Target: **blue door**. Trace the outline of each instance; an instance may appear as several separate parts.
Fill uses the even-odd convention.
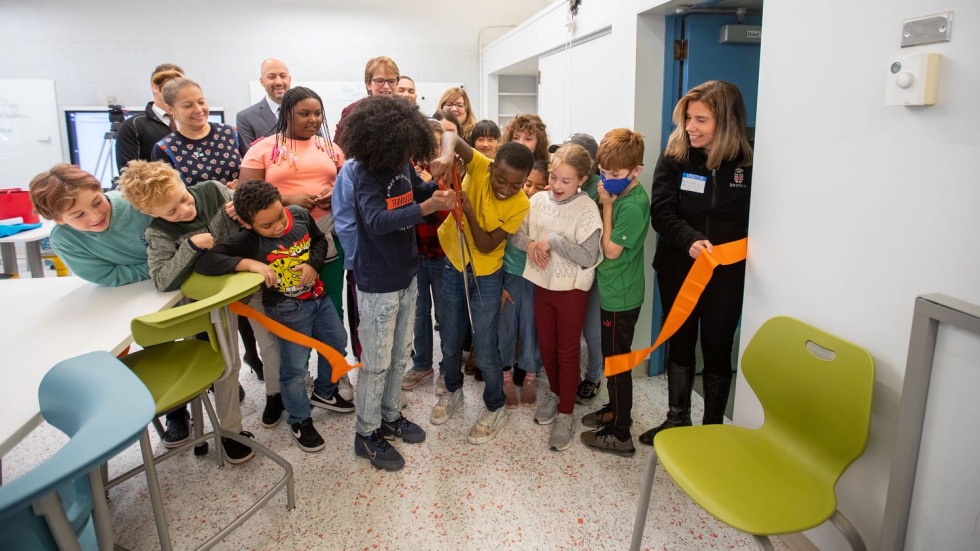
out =
[[[750,137],[754,136],[758,90],[760,44],[730,43],[720,43],[720,33],[722,26],[740,24],[761,26],[762,18],[758,15],[746,15],[740,23],[736,14],[700,13],[666,16],[664,94],[662,123],[661,152],[666,146],[667,140],[673,128],[672,114],[674,107],[683,95],[691,88],[709,80],[724,80],[735,84],[740,90],[746,105]],[[659,298],[659,291],[655,282],[654,293],[655,297],[652,326],[652,340],[659,334],[664,313]],[[649,375],[661,373],[665,365],[665,347],[661,346],[650,356]],[[732,354],[737,354],[737,341]],[[698,362],[700,367],[700,353],[698,348]]]

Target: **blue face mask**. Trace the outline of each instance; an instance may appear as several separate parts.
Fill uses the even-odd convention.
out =
[[[631,177],[616,179],[607,179],[604,175],[600,174],[600,178],[604,188],[609,194],[618,196],[629,186],[632,181]]]

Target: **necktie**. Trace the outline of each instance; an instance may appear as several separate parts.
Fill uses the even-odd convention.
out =
[[[177,127],[173,117],[169,117],[169,128],[171,132],[176,131]]]

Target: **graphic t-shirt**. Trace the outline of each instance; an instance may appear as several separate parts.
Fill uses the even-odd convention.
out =
[[[318,272],[326,255],[326,238],[313,221],[308,211],[298,206],[287,206],[285,211],[288,222],[285,234],[278,238],[263,237],[253,231],[242,232],[230,243],[217,245],[201,257],[195,266],[196,271],[205,275],[220,275],[236,272],[235,268],[244,257],[257,260],[270,266],[276,273],[277,283],[274,287],[263,287],[263,304],[269,306],[277,304],[287,298],[305,300],[323,296],[325,292],[322,281],[318,277],[309,285],[300,285],[302,272],[292,270],[297,266],[305,263]]]

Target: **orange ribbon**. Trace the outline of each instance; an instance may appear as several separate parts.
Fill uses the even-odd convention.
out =
[[[229,305],[229,310],[238,315],[244,316],[257,322],[272,333],[288,341],[317,350],[330,364],[332,368],[331,380],[335,383],[345,374],[357,367],[362,367],[360,363],[349,365],[345,356],[333,348],[318,340],[293,330],[286,326],[273,320],[260,312],[240,302],[235,302]]]
[[[651,353],[672,336],[685,322],[693,311],[704,289],[710,280],[716,266],[733,264],[746,259],[747,253],[747,237],[740,240],[714,246],[712,253],[702,250],[685,279],[668,315],[654,344],[648,348],[605,358],[605,375],[609,377],[629,371],[641,363]]]

